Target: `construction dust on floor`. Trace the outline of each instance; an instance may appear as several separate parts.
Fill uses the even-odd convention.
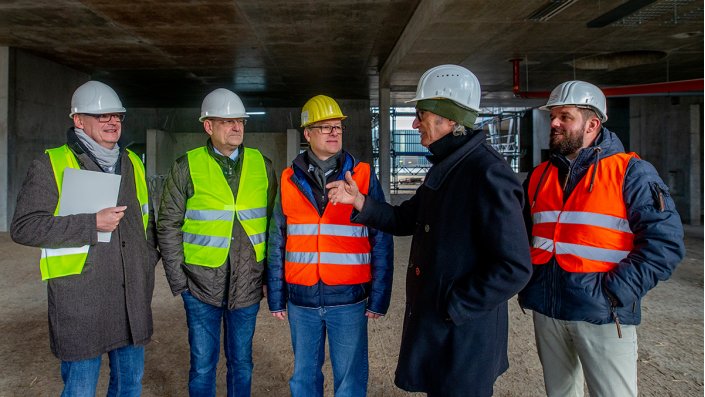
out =
[[[703,396],[703,239],[701,227],[698,234],[686,237],[687,255],[670,280],[659,284],[643,301],[642,325],[638,329],[639,361],[639,392],[641,396]],[[62,389],[58,360],[50,353],[48,336],[46,288],[39,275],[39,249],[20,246],[12,242],[8,233],[0,233],[0,262],[3,276],[0,282],[0,350],[3,366],[0,382],[0,396],[58,396]],[[171,295],[160,262],[156,269],[156,283],[153,300],[154,330],[153,341],[147,346],[143,391],[144,397],[170,397],[187,396],[189,357],[186,324],[182,299]],[[395,272],[392,302],[387,316],[369,322],[369,396],[418,396],[422,394],[407,393],[395,387],[393,381],[398,352],[404,306],[404,278],[410,243],[410,237],[395,238]],[[288,382],[293,366],[288,323],[273,318],[262,300],[253,344],[254,368],[252,396],[257,397],[276,397],[289,395]],[[514,298],[510,305],[509,369],[495,384],[495,396],[545,396],[540,365],[536,352],[531,315],[522,313]],[[225,395],[225,361],[221,356],[217,378],[218,396]],[[105,395],[108,375],[107,356],[103,361],[97,395]],[[334,396],[329,362],[325,366],[325,396]]]

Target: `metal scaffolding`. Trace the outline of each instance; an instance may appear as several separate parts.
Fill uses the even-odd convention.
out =
[[[390,112],[391,146],[391,164],[390,193],[406,193],[414,191],[422,183],[431,164],[426,157],[430,154],[426,148],[421,145],[420,136],[417,130],[398,128],[398,117],[416,117],[413,108],[391,108]],[[475,127],[483,130],[487,137],[487,142],[491,145],[503,156],[514,171],[518,173],[520,159],[522,155],[520,144],[520,135],[521,119],[528,108],[485,108],[478,118]],[[375,167],[378,171],[379,149],[378,109],[373,107],[372,112],[373,118],[372,122],[373,154]]]
[[[476,126],[484,131],[487,137],[487,142],[504,157],[511,167],[514,172],[519,172],[520,168],[519,164],[522,154],[520,144],[520,135],[521,119],[524,115],[527,109],[487,108],[479,115]]]

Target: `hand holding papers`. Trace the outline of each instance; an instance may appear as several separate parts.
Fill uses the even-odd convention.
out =
[[[59,208],[59,216],[90,213],[97,213],[98,242],[109,242],[111,234],[124,214],[125,207],[116,207],[121,177],[120,175],[70,168],[66,168],[64,172]],[[101,223],[100,217],[102,221],[115,224],[112,229]]]

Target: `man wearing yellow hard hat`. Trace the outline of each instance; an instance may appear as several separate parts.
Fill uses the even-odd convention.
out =
[[[300,154],[282,174],[280,188],[269,230],[267,265],[268,305],[274,317],[284,320],[288,314],[295,360],[293,377],[289,381],[292,397],[323,396],[323,375],[321,369],[325,356],[325,340],[327,334],[334,379],[335,396],[365,397],[367,391],[368,361],[367,320],[386,314],[390,301],[393,267],[393,243],[391,235],[349,221],[354,206],[347,204],[329,205],[326,184],[343,178],[349,171],[364,192],[379,201],[384,201],[383,191],[370,165],[359,161],[342,149],[345,117],[336,101],[326,95],[317,95],[305,103],[301,115],[301,126],[310,145],[308,150]]]

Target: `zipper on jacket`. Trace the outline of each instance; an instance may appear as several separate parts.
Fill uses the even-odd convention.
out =
[[[610,292],[605,289],[605,294],[607,297],[610,304],[610,310],[612,318],[615,322],[616,328],[617,328],[618,338],[622,338],[621,326],[620,323],[619,318],[616,312],[616,299],[612,296]]]
[[[570,164],[568,170],[566,174],[565,180],[562,187],[563,193],[563,200],[564,204],[567,199],[566,193],[566,189],[569,181],[571,177],[573,168],[577,161],[577,157],[574,161],[570,162]]]
[[[558,305],[557,292],[559,288],[556,275],[558,266],[559,266],[556,259],[555,260],[555,253],[548,272],[548,282],[551,288],[548,288],[549,296],[548,295],[550,317],[557,318],[558,309]]]
[[[616,312],[616,310],[615,306],[611,306],[611,313],[616,325],[618,336],[618,338],[622,338],[621,328],[619,318]]]

